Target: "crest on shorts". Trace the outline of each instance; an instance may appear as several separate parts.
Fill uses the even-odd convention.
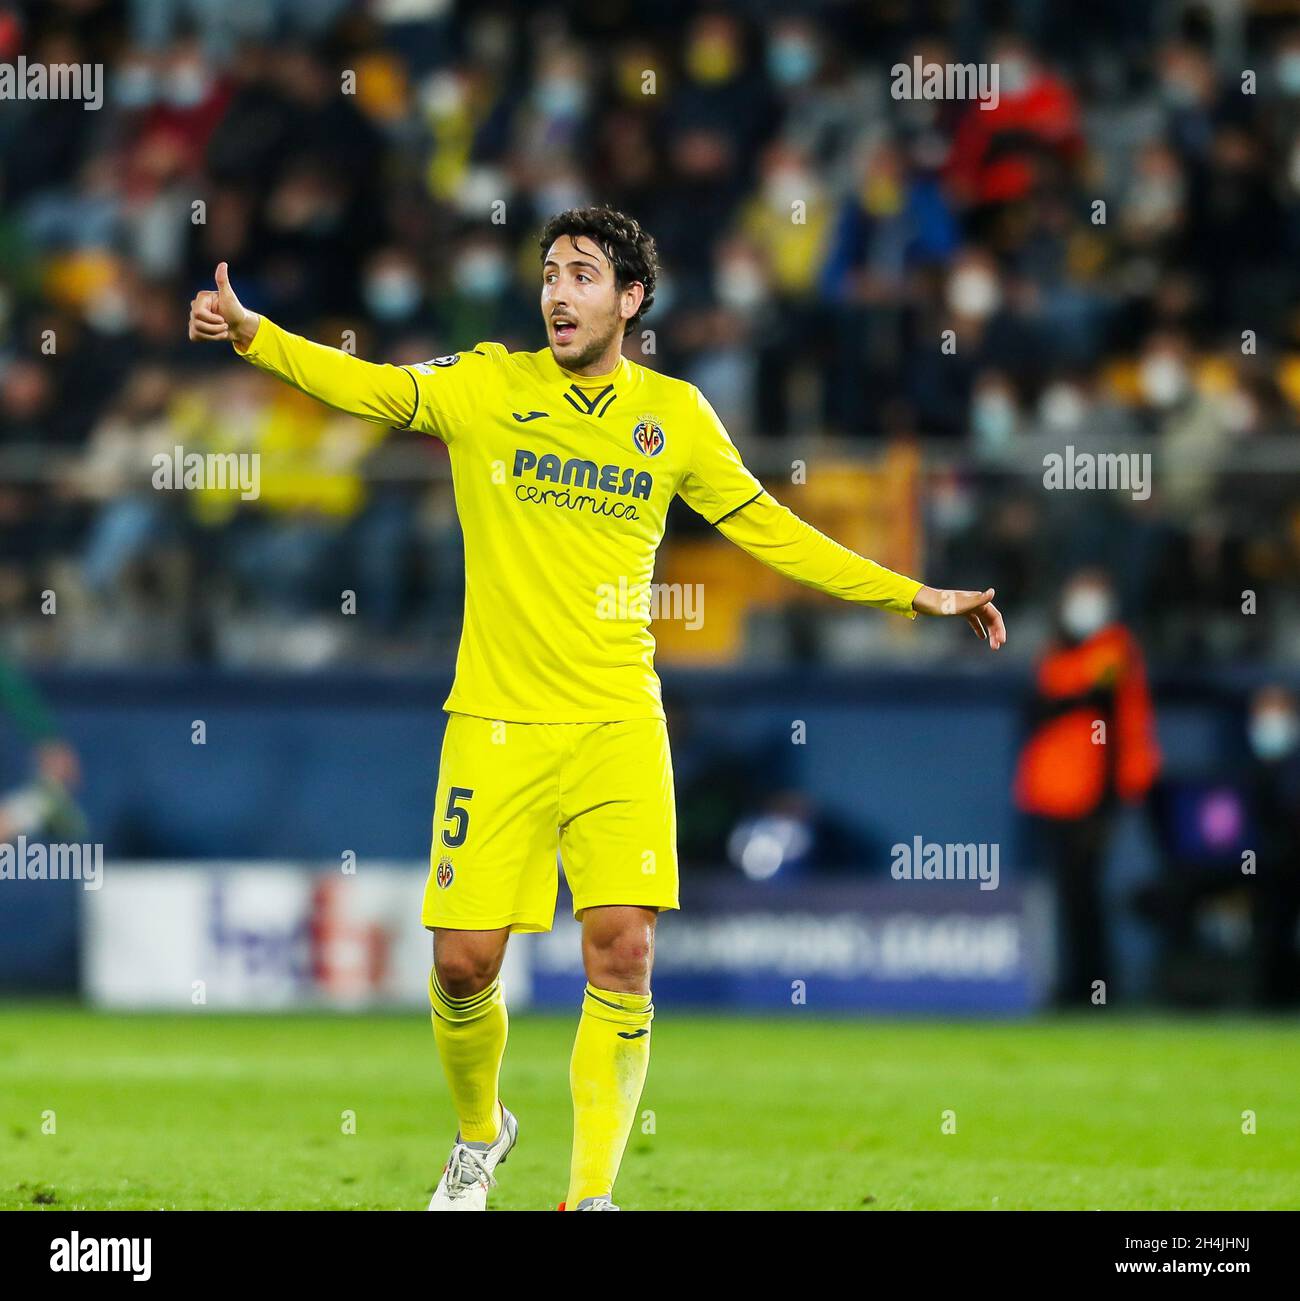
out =
[[[435,875],[437,885],[442,889],[446,889],[452,884],[454,877],[454,870],[450,857],[444,856],[439,861]]]
[[[633,446],[646,457],[656,457],[664,448],[666,437],[662,427],[653,416],[642,416],[632,431]]]

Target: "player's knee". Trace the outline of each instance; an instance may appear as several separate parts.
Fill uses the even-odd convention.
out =
[[[445,994],[452,998],[467,998],[487,988],[498,975],[503,954],[486,949],[456,948],[448,952],[436,951],[434,964],[438,982]]]
[[[644,927],[631,927],[627,929],[601,936],[586,945],[584,954],[587,979],[598,988],[633,992],[645,992],[648,988],[652,959],[652,943]]]

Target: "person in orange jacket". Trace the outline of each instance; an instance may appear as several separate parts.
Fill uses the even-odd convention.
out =
[[[1028,736],[1021,751],[1013,783],[1016,806],[1035,820],[1057,890],[1058,944],[1056,1003],[1063,1006],[1093,1003],[1097,981],[1103,981],[1109,998],[1112,970],[1102,892],[1106,850],[1117,805],[1142,803],[1157,777],[1161,761],[1141,650],[1131,632],[1117,620],[1115,596],[1108,577],[1097,569],[1077,572],[1062,589],[1057,634],[1037,667]]]

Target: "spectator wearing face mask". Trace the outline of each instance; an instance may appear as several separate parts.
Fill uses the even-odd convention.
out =
[[[1228,454],[1231,438],[1220,406],[1198,390],[1194,380],[1194,357],[1186,337],[1176,332],[1158,332],[1147,340],[1140,360],[1137,379],[1142,402],[1141,419],[1154,435],[1162,508],[1175,521],[1199,517],[1212,505],[1216,489],[1216,478]]]
[[[1279,685],[1268,685],[1256,692],[1250,702],[1246,731],[1251,753],[1250,782],[1259,841],[1252,888],[1253,990],[1257,1002],[1266,1007],[1292,1007],[1300,1002],[1300,953],[1297,946],[1297,925],[1300,921],[1300,716],[1294,694]]]
[[[520,291],[506,245],[488,233],[475,230],[466,234],[453,249],[448,267],[450,287],[439,294],[434,312],[439,337],[446,339],[465,338],[503,340],[510,346],[521,347],[529,338],[535,304]]]
[[[1019,201],[1031,194],[1048,165],[1072,169],[1082,160],[1084,148],[1080,110],[1071,86],[1038,58],[1026,42],[1010,35],[995,44],[991,66],[997,68],[999,76],[996,102],[967,104],[954,138],[947,170],[949,183],[963,206],[983,210]]]
[[[757,252],[773,291],[774,311],[759,354],[758,394],[768,432],[782,436],[794,428],[793,393],[806,356],[819,354],[826,344],[827,322],[817,295],[817,279],[830,235],[830,205],[811,162],[794,146],[784,142],[771,146],[763,157],[761,190],[742,206],[736,232]]]
[[[431,329],[433,320],[424,285],[421,268],[414,257],[404,249],[389,246],[380,250],[364,265],[361,289],[363,303],[370,318],[376,322],[385,340],[391,335]]]
[[[1038,665],[1029,715],[1029,734],[1020,754],[1013,787],[1017,807],[1035,820],[1047,865],[1056,882],[1058,931],[1057,1005],[1089,1005],[1097,980],[1110,989],[1113,975],[1102,892],[1106,851],[1117,805],[1144,801],[1158,773],[1160,758],[1142,654],[1130,631],[1118,621],[1112,587],[1104,572],[1082,569],[1065,584],[1058,610],[1056,636]]]

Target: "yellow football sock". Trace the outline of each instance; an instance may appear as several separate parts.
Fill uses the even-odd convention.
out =
[[[650,995],[606,991],[587,985],[571,1062],[570,1077],[574,1114],[574,1134],[570,1181],[565,1206],[573,1211],[584,1198],[610,1195],[623,1156],[648,1069],[653,1008]]]
[[[468,1142],[492,1142],[500,1132],[501,1114],[498,1092],[499,1074],[507,1040],[508,1016],[499,978],[478,994],[460,1000],[449,997],[441,988],[435,971],[431,971],[429,988],[434,1035],[459,1122],[461,1140]]]

